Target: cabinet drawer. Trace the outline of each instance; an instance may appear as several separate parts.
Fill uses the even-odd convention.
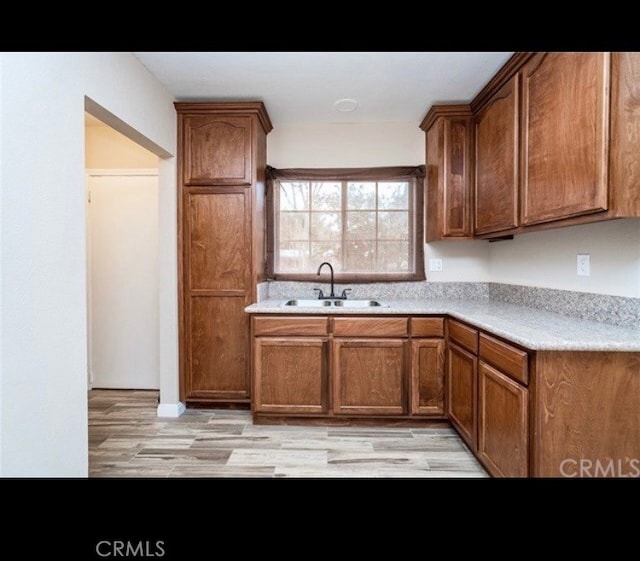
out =
[[[477,355],[478,349],[478,331],[454,320],[449,320],[448,322],[449,336],[452,340],[473,353]]]
[[[499,370],[507,374],[524,385],[528,385],[528,355],[526,352],[511,346],[485,334],[480,334],[479,351],[480,359],[490,364]]]
[[[334,336],[343,337],[404,337],[408,335],[408,318],[333,318],[333,332]]]
[[[411,335],[414,337],[444,337],[444,318],[411,318]]]
[[[283,335],[296,336],[322,336],[328,333],[328,317],[305,317],[301,316],[291,317],[265,317],[253,316],[253,324],[254,336],[279,336]]]

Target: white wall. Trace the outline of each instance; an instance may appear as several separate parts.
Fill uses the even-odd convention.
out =
[[[110,127],[105,125],[90,125],[85,127],[85,163],[87,168],[92,169],[149,169],[158,167],[158,156],[147,150]]]
[[[3,248],[2,239],[2,218],[3,214],[2,207],[2,197],[1,193],[3,185],[2,164],[2,143],[3,137],[2,114],[0,110],[0,477],[2,474],[2,422],[3,418],[2,399],[2,374],[3,370],[2,359],[3,354],[2,347],[3,338],[2,333],[3,320],[2,309],[2,296],[4,292],[3,284],[2,263]],[[4,55],[0,51],[0,109],[2,106],[2,94],[3,74],[2,70],[3,66],[3,59]]]
[[[100,118],[163,157],[175,154],[176,120],[171,96],[130,53],[4,53],[1,58],[2,94],[0,101],[2,185],[0,191],[2,259],[2,327],[0,387],[1,413],[2,476],[87,476],[86,291],[84,119],[86,96],[92,111],[104,110]],[[174,285],[177,265],[164,262],[175,255],[174,247],[160,248],[162,267],[172,278],[160,289],[173,292],[159,296],[167,309],[175,305]],[[167,196],[166,184],[172,183],[175,195],[175,161],[166,159],[160,167],[161,196]],[[174,369],[169,385],[168,397],[177,401],[178,380]],[[163,329],[176,332],[171,353],[177,350],[177,315]],[[175,202],[161,201],[160,216],[166,216],[165,206],[174,207]],[[167,223],[170,235],[175,233],[175,219]],[[170,378],[161,368],[161,385]]]
[[[498,282],[633,297],[640,297],[640,219],[625,219],[517,235],[511,240],[491,243],[489,255],[491,281]],[[587,277],[576,276],[576,256],[579,252],[591,254],[591,275]]]
[[[425,134],[416,123],[383,122],[379,123],[330,123],[277,125],[268,137],[268,164],[277,168],[309,167],[354,167],[412,165],[421,165],[425,163]],[[427,281],[489,281],[488,259],[489,253],[488,243],[483,241],[445,241],[425,245],[425,266],[427,270]],[[439,272],[428,272],[428,258],[439,258],[443,260],[443,270]]]
[[[356,167],[410,165],[425,164],[425,136],[416,123],[389,123],[305,123],[274,126],[274,130],[268,135],[267,150],[267,163],[275,168],[313,167]]]

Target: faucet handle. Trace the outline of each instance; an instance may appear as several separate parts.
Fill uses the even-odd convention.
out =
[[[353,290],[350,288],[345,288],[347,289],[343,289],[342,293],[340,298],[346,300],[347,298],[347,292],[351,292]]]
[[[322,290],[318,288],[313,288],[314,291],[318,291],[318,299],[324,299],[324,295]]]

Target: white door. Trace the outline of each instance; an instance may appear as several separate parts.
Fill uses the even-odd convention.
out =
[[[158,244],[158,175],[88,175],[89,199],[88,207],[89,297],[89,375],[92,388],[116,388],[159,389]]]

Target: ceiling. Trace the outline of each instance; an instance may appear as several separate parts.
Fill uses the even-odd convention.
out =
[[[263,100],[274,124],[313,122],[420,122],[432,104],[442,102],[469,102],[513,53],[509,52],[135,52],[134,54],[178,101]],[[342,113],[334,109],[334,102],[343,98],[353,98],[359,103],[354,111]]]

